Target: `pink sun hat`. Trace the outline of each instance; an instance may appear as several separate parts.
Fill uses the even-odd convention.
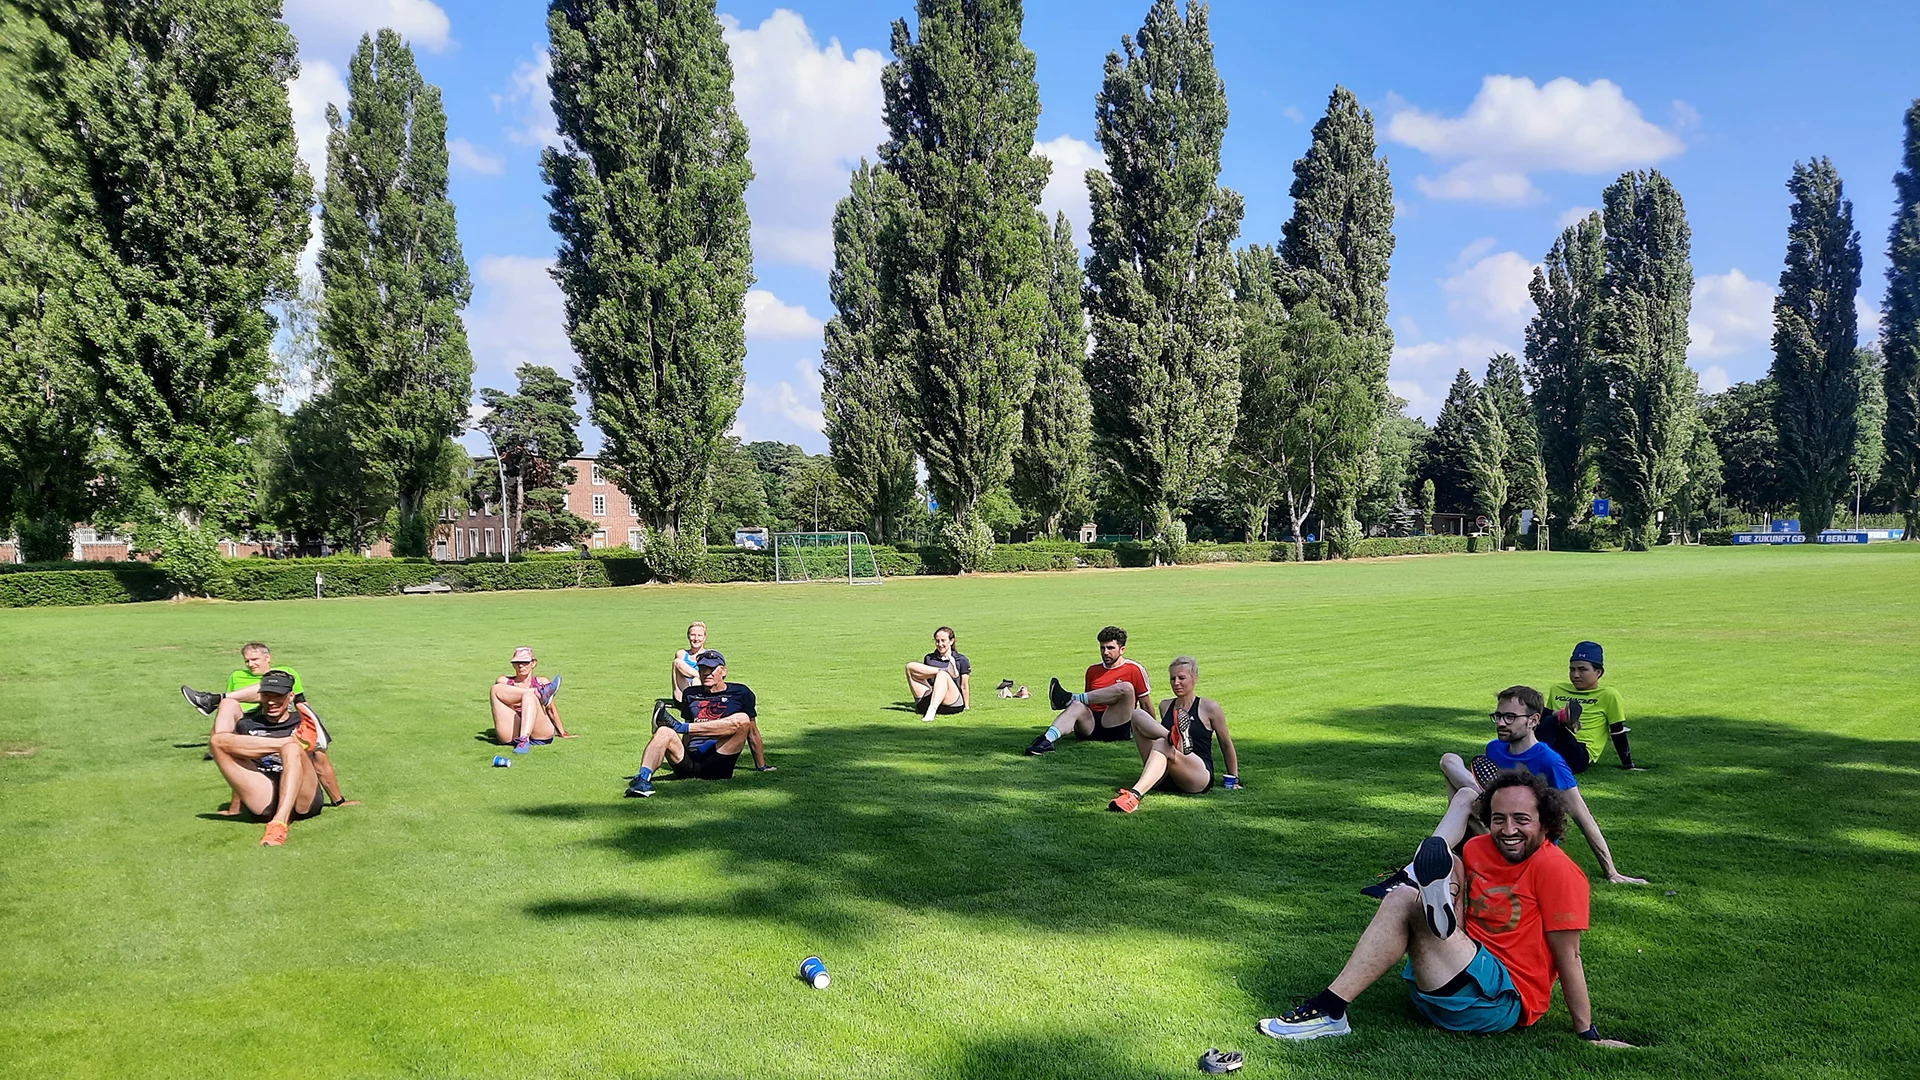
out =
[[[522,646],[515,649],[510,659],[510,663],[526,663],[535,661],[535,656],[532,647]]]

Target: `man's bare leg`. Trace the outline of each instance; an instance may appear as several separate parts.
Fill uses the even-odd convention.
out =
[[[1467,967],[1477,953],[1478,945],[1467,934],[1457,932],[1445,939],[1436,938],[1428,928],[1419,893],[1411,889],[1396,889],[1389,892],[1356,945],[1345,966],[1329,986],[1332,993],[1349,1002],[1407,958],[1413,962],[1416,985],[1429,990],[1440,987]],[[1458,888],[1459,868],[1456,859],[1454,887]]]
[[[680,736],[670,727],[656,728],[643,753],[642,769],[649,771],[657,770],[663,762],[674,763],[684,759],[685,749]]]
[[[272,781],[260,771],[255,763],[258,758],[272,752],[268,745],[274,741],[221,732],[210,741],[210,749],[217,767],[234,792],[233,803],[221,816],[235,816],[243,808],[256,816],[265,817],[274,811]]]
[[[1460,755],[1447,752],[1440,760],[1441,770],[1449,786],[1450,794],[1464,789],[1478,793],[1482,788]]]

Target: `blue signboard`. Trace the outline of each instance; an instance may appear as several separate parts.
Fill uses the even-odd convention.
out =
[[[1593,503],[1593,515],[1597,518],[1610,518],[1610,499],[1606,498],[1596,498]]]
[[[1824,544],[1866,544],[1872,539],[1866,531],[1826,530],[1818,535],[1817,542]]]
[[[1806,535],[1796,532],[1790,533],[1735,533],[1732,538],[1734,545],[1745,545],[1764,544],[1768,545],[1791,544],[1800,544],[1806,542]]]
[[[1797,533],[1801,532],[1799,519],[1775,519],[1770,524],[1770,531],[1774,533]]]

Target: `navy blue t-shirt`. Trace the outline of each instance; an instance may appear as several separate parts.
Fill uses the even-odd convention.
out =
[[[938,668],[944,668],[956,678],[960,676],[970,675],[971,667],[969,659],[963,654],[956,651],[950,654],[949,658],[943,660],[937,653],[926,654],[923,661],[925,665]]]
[[[754,693],[744,684],[730,681],[722,691],[710,691],[702,686],[692,686],[685,690],[682,703],[683,712],[689,722],[720,719],[739,713],[751,719],[757,718],[757,703]]]
[[[1502,770],[1514,770],[1524,767],[1534,774],[1546,777],[1556,790],[1568,790],[1578,786],[1573,773],[1562,756],[1545,743],[1538,743],[1521,755],[1514,755],[1503,741],[1496,739],[1487,744],[1486,757]]]

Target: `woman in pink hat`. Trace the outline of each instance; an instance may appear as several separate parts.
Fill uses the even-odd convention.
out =
[[[524,646],[515,649],[510,659],[513,675],[498,677],[489,691],[497,741],[511,745],[514,753],[527,753],[532,744],[550,744],[555,737],[572,737],[565,731],[553,699],[561,683],[558,677],[548,680],[535,676],[537,662],[532,648]]]

